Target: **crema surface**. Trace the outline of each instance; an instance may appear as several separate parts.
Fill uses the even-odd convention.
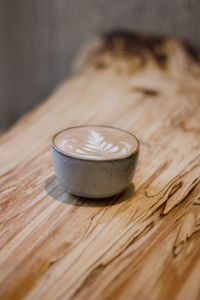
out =
[[[84,126],[80,127],[75,127],[67,129],[57,134],[54,139],[54,144],[57,148],[63,152],[72,156],[85,159],[106,160],[115,159],[125,157],[130,155],[136,151],[138,147],[138,142],[136,138],[131,134],[125,131],[116,128],[100,126]]]

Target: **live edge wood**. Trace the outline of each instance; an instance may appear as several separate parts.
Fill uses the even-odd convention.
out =
[[[75,74],[57,89],[50,98],[24,117],[6,133],[0,137],[0,202],[0,298],[4,300],[11,299],[42,299],[103,299],[170,300],[174,299],[189,300],[200,299],[200,95],[200,65],[198,53],[176,39],[168,38],[159,38],[121,33],[116,33],[98,40],[84,50],[77,61]],[[105,200],[88,200],[67,194],[58,183],[55,177],[51,159],[50,144],[52,135],[63,128],[81,124],[102,124],[116,126],[130,131],[138,137],[141,144],[139,164],[131,187],[121,195]]]

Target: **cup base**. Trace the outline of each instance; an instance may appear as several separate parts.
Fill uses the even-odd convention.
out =
[[[90,194],[78,192],[74,190],[73,190],[62,183],[60,183],[65,190],[69,193],[75,196],[86,198],[93,199],[97,199],[110,198],[114,196],[119,195],[125,191],[128,186],[124,188],[120,191],[112,193],[102,194]]]

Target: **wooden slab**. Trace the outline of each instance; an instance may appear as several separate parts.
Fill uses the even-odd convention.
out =
[[[200,103],[200,67],[198,54],[178,40],[158,38],[121,33],[117,33],[96,41],[82,52],[77,62],[74,75],[60,86],[51,97],[24,117],[6,133],[0,137],[0,202],[0,299],[93,299],[133,299],[142,300],[169,299],[186,300],[200,299]],[[63,128],[81,124],[102,124],[116,126],[130,131],[140,138],[141,147],[139,163],[132,186],[120,196],[104,200],[89,200],[75,197],[66,193],[57,182],[52,165],[50,145],[52,135]]]

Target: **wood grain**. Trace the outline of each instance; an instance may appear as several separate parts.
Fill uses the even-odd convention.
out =
[[[60,86],[49,99],[25,116],[13,127],[0,137],[0,155],[1,159],[0,192],[1,197],[0,224],[0,299],[113,299],[162,300],[175,299],[187,300],[200,299],[200,111],[200,69],[198,53],[191,50],[178,40],[118,33],[97,41],[84,50],[77,61],[74,75]],[[139,137],[141,145],[139,164],[131,187],[121,195],[106,200],[88,200],[67,194],[58,183],[55,177],[51,159],[50,144],[52,135],[63,128],[81,124],[101,124],[117,126],[130,131]]]

